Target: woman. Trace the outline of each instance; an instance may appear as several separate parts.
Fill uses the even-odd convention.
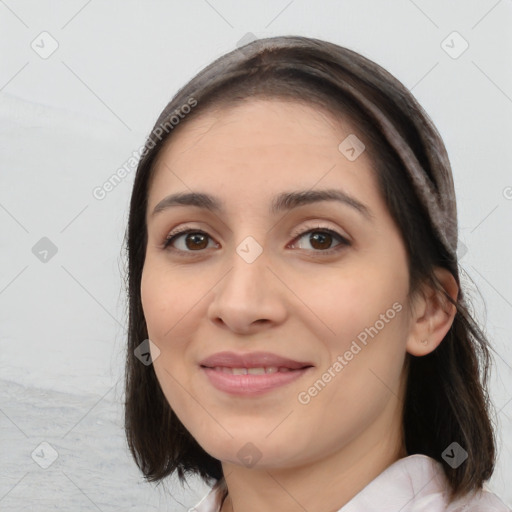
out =
[[[404,86],[376,64],[351,51],[327,42],[300,37],[260,39],[215,61],[184,86],[163,111],[147,141],[135,178],[127,235],[129,266],[129,344],[126,379],[126,428],[128,445],[145,478],[156,482],[176,472],[182,482],[188,474],[198,474],[214,488],[193,510],[206,512],[261,511],[500,511],[510,510],[482,485],[492,474],[495,462],[495,443],[486,384],[489,361],[489,344],[469,313],[460,284],[457,259],[457,216],[452,176],[445,148],[431,121]]]

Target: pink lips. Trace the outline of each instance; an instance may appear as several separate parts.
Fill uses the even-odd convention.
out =
[[[231,352],[221,352],[212,355],[200,362],[201,369],[206,375],[213,386],[222,391],[236,395],[248,395],[261,394],[291,382],[299,378],[313,366],[310,362],[301,362],[266,352],[256,352],[244,354],[238,354]]]
[[[275,354],[267,352],[255,352],[243,354],[237,354],[233,352],[229,352],[225,351],[214,354],[203,360],[198,364],[212,368],[217,366],[235,368],[246,368],[269,367],[274,366],[292,369],[297,369],[313,365],[309,362],[301,362],[279,356]]]

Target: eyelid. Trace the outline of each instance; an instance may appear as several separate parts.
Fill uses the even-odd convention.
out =
[[[186,233],[191,232],[196,232],[203,233],[207,235],[214,240],[217,235],[216,230],[212,228],[212,226],[207,223],[194,221],[184,222],[177,225],[168,231],[163,241],[165,242],[169,240],[172,236]],[[207,227],[200,227],[201,224]],[[212,231],[216,235],[211,235]]]
[[[312,231],[318,230],[319,231],[326,231],[331,233],[337,236],[341,239],[348,243],[352,243],[351,237],[343,231],[341,233],[339,228],[336,228],[326,224],[323,224],[322,221],[309,221],[309,226],[307,222],[305,227],[303,224],[302,227],[292,231],[291,235],[294,239],[300,236],[302,236]]]

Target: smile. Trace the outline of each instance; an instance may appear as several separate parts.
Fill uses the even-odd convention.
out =
[[[292,369],[285,367],[268,367],[240,368],[224,367],[218,366],[213,368],[216,371],[222,371],[223,373],[227,373],[237,375],[245,375],[249,374],[254,375],[259,375],[275,373],[280,372],[286,372],[293,371]]]
[[[210,384],[218,390],[228,394],[240,396],[256,396],[274,391],[303,377],[305,373],[309,372],[313,367],[309,366],[297,369],[270,367],[240,368],[222,367],[201,367],[201,371],[205,374]]]

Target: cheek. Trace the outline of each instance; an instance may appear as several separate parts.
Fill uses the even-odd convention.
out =
[[[205,291],[203,287],[199,287],[194,279],[183,277],[183,273],[172,269],[150,256],[146,261],[141,280],[141,300],[149,338],[159,349],[159,356],[154,359],[153,366],[157,379],[170,406],[182,421],[189,427],[187,419],[199,413],[193,409],[195,404],[183,390],[190,389],[190,375],[186,372],[189,365],[186,349],[192,332],[198,321],[197,316],[203,314],[198,296]]]
[[[180,339],[182,336],[176,336],[178,331],[182,331],[185,324],[184,319],[197,314],[201,307],[201,301],[209,287],[201,285],[200,281],[187,273],[170,267],[156,258],[149,256],[143,270],[141,282],[141,296],[142,306],[150,338],[159,344],[165,343],[165,340]]]
[[[321,337],[332,349],[346,351],[353,340],[358,339],[362,342],[377,330],[380,337],[388,337],[394,339],[406,326],[403,321],[408,285],[408,275],[404,272],[385,272],[377,266],[372,267],[363,263],[359,266],[351,266],[349,271],[340,270],[298,281],[295,290],[298,297],[303,299],[303,303],[307,306],[305,318],[309,318],[311,331]]]
[[[202,275],[197,270],[172,266],[159,255],[150,254],[146,260],[141,279],[141,300],[149,338],[161,350],[154,362],[154,367],[165,394],[169,398],[178,399],[183,393],[183,388],[189,389],[190,369],[195,363],[189,350],[193,338],[207,314],[208,293],[215,283],[213,275]]]
[[[408,287],[408,273],[398,264],[397,268],[366,265],[352,266],[349,274],[338,272],[332,274],[329,279],[316,279],[307,296],[309,309],[316,315],[309,314],[306,318],[311,318],[310,331],[324,344],[326,357],[322,361],[322,375],[328,383],[321,392],[323,398],[314,400],[319,408],[317,412],[321,417],[325,413],[321,406],[329,403],[338,404],[347,416],[349,410],[355,422],[358,415],[363,416],[373,410],[378,410],[392,392],[397,394],[404,357],[409,326],[406,303]],[[306,293],[306,287],[300,293]],[[374,409],[368,404],[375,404]]]
[[[355,272],[349,277],[343,276],[336,280],[326,280],[323,284],[317,281],[314,293],[310,293],[308,305],[330,329],[318,330],[319,320],[312,321],[310,328],[326,349],[320,370],[314,379],[304,384],[302,400],[299,410],[311,419],[310,429],[315,429],[318,424],[322,425],[322,435],[327,439],[347,438],[371,424],[382,412],[388,403],[398,397],[405,354],[405,346],[408,330],[406,300],[408,277],[383,277],[376,272],[372,273],[367,270],[361,273]]]

